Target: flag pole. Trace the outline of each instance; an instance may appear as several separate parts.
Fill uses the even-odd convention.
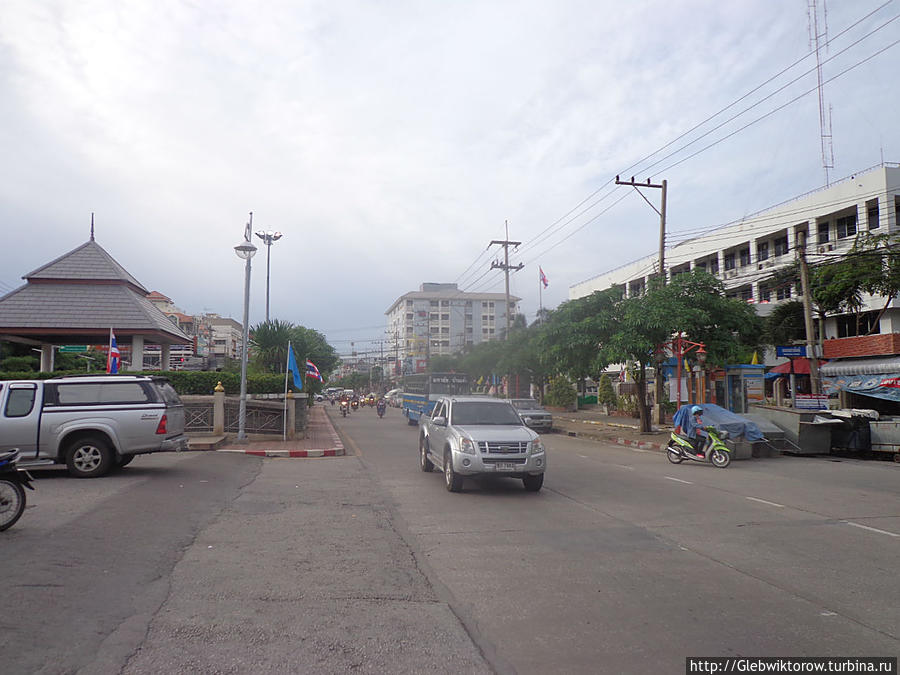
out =
[[[543,315],[542,308],[542,294],[543,282],[541,278],[541,274],[539,270],[539,322],[541,326],[542,324]]]
[[[291,349],[291,343],[289,339],[288,344],[288,349],[286,355],[284,394],[283,415],[283,441],[286,441],[287,406],[288,375],[289,371],[289,364]]]
[[[111,370],[111,354],[113,334],[113,329],[111,326],[110,331],[108,345],[108,352],[106,372],[109,374]]]

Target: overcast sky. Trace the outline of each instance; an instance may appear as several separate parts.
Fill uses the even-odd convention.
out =
[[[509,237],[524,244],[511,261],[526,263],[511,281],[530,322],[538,308],[538,264],[550,279],[543,306],[554,307],[567,298],[569,286],[657,250],[658,216],[634,191],[607,185],[616,174],[668,180],[670,231],[715,227],[823,185],[818,99],[812,92],[688,160],[688,156],[815,87],[814,57],[805,60],[684,139],[647,157],[810,53],[807,0],[650,1],[328,0],[254,3],[162,0],[3,0],[0,4],[0,220],[0,293],[20,285],[21,276],[87,241],[94,211],[97,241],[148,289],[163,292],[188,314],[209,311],[241,319],[244,265],[233,252],[251,210],[255,229],[282,231],[285,237],[272,247],[271,315],[324,331],[339,351],[377,349],[391,302],[424,281],[459,282],[464,290],[503,291],[502,274],[490,269],[489,240]],[[827,10],[829,50],[822,53],[826,103],[833,109],[834,179],[886,161],[900,161],[900,88],[897,83],[899,21],[900,0],[829,0]],[[253,260],[251,323],[265,318],[265,250]],[[786,84],[787,88],[682,151],[681,146]]]

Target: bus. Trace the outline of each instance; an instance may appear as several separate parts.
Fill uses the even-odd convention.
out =
[[[431,414],[436,399],[443,395],[467,395],[471,393],[469,377],[463,373],[420,373],[406,376],[403,381],[402,408],[409,425],[417,425],[421,416]]]

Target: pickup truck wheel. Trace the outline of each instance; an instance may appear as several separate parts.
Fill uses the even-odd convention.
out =
[[[113,465],[114,455],[107,442],[99,436],[89,436],[78,439],[69,446],[66,453],[66,463],[70,475],[80,478],[91,478],[105,475]]]
[[[454,472],[452,462],[452,456],[449,449],[444,452],[444,472],[446,489],[451,492],[460,492],[462,489],[463,481],[463,477]]]
[[[535,492],[539,491],[543,485],[544,474],[542,473],[537,475],[527,475],[523,477],[523,483],[526,491]]]
[[[429,444],[427,439],[423,436],[420,440],[420,467],[423,472],[432,472],[434,468],[433,463],[428,458]]]

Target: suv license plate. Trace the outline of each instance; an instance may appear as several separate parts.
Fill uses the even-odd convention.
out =
[[[515,463],[507,462],[499,462],[495,464],[495,471],[512,471],[516,470],[517,466]]]

